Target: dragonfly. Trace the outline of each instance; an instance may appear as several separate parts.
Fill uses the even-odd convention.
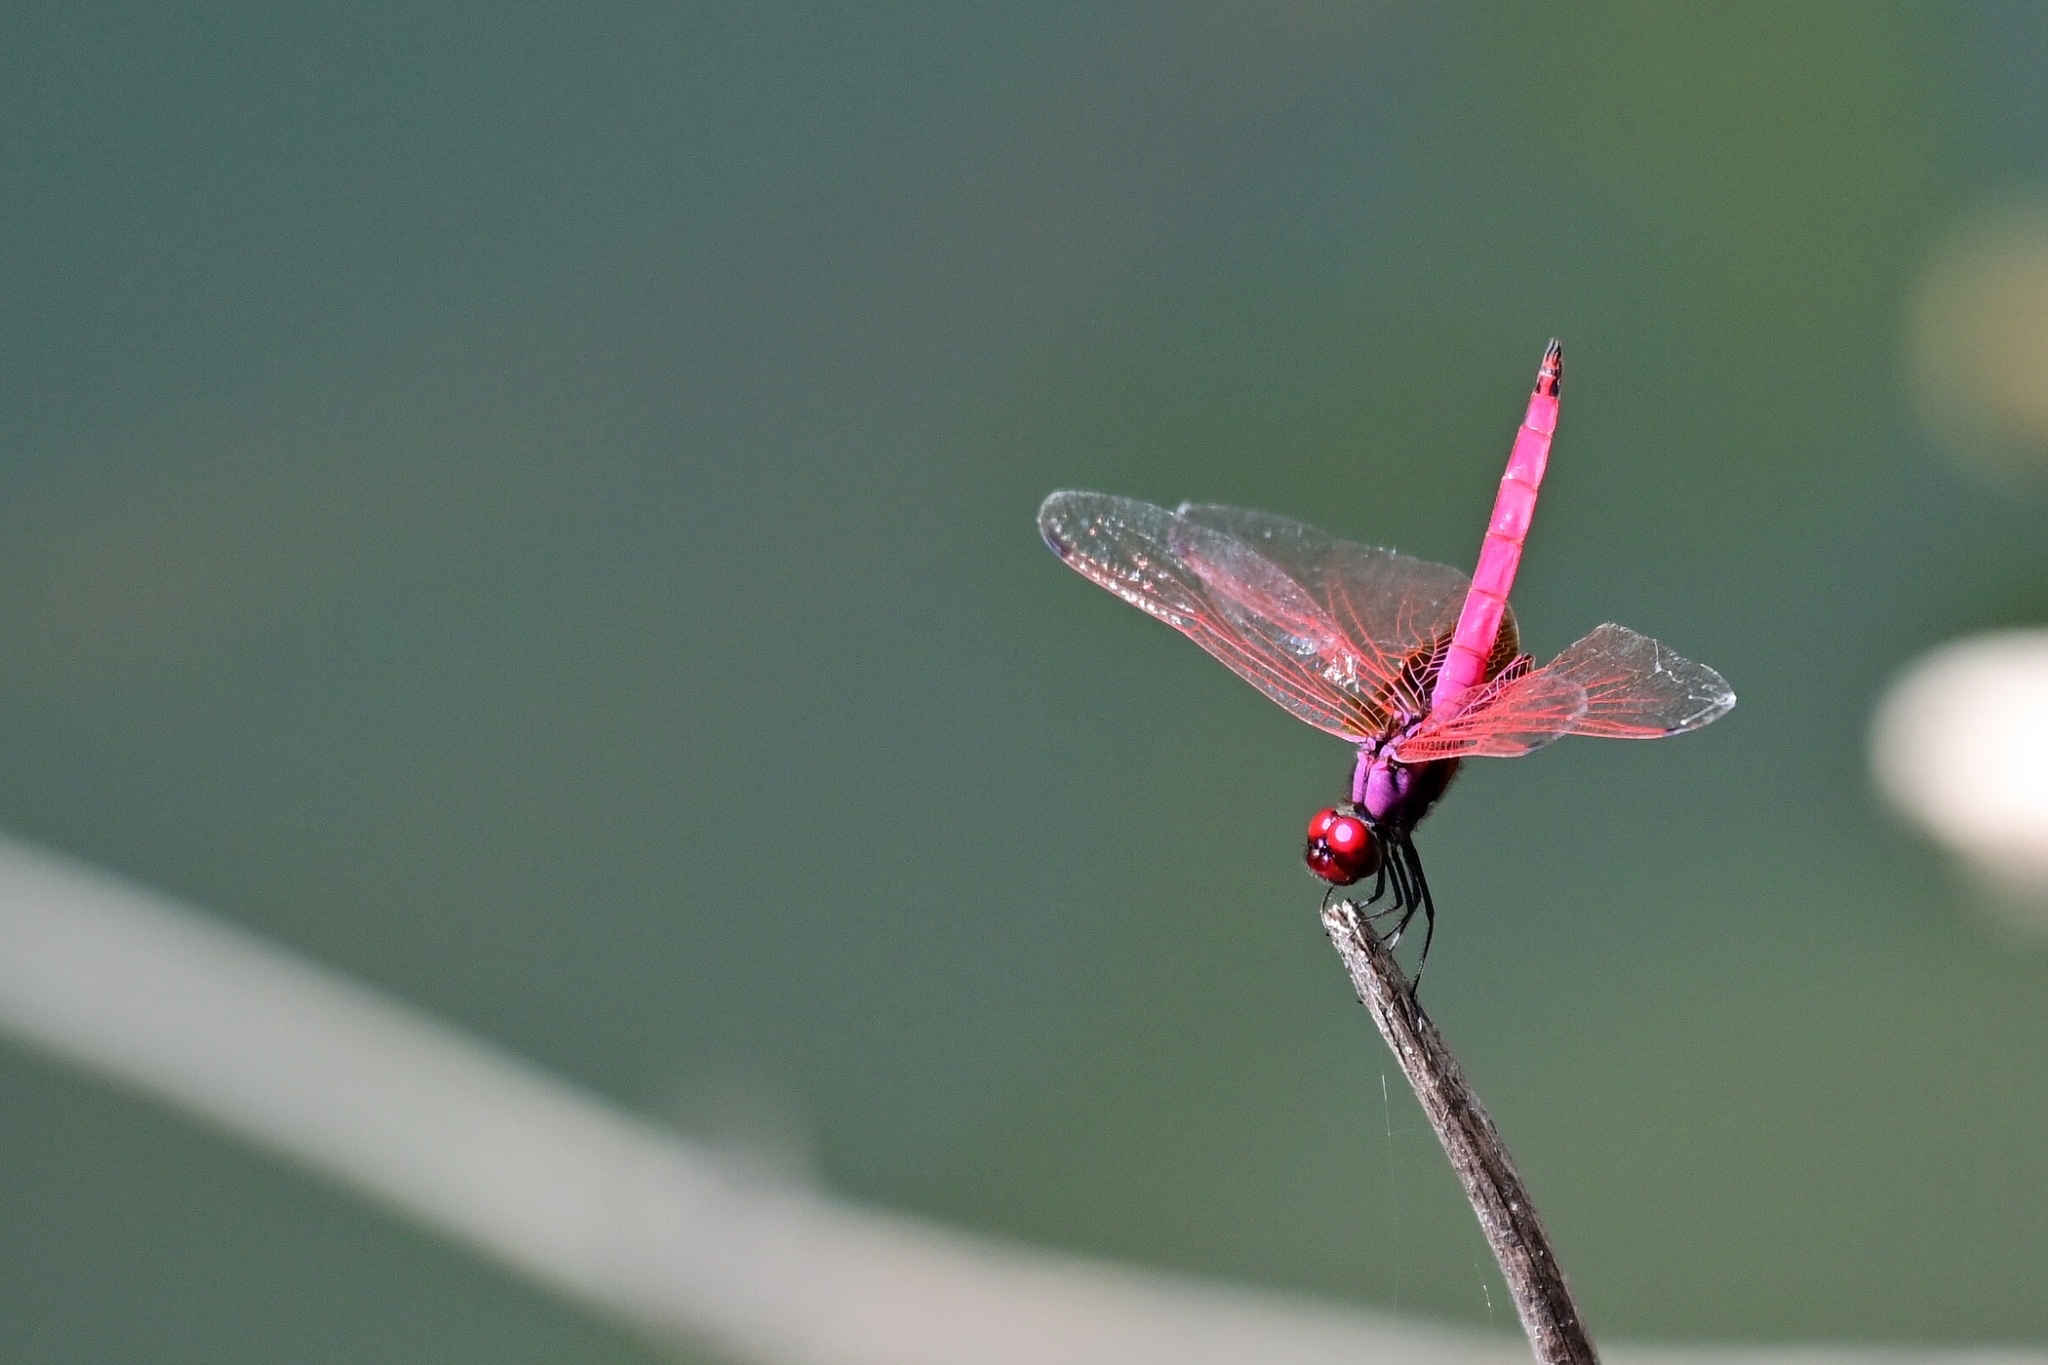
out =
[[[1371,918],[1394,920],[1388,943],[1397,943],[1419,911],[1424,921],[1423,962],[1433,939],[1436,910],[1411,836],[1468,758],[1520,757],[1569,734],[1647,740],[1698,729],[1731,710],[1737,698],[1720,674],[1627,627],[1604,623],[1540,667],[1522,649],[1509,601],[1556,428],[1563,366],[1561,345],[1553,339],[1546,351],[1504,472],[1473,575],[1384,548],[1346,541],[1285,517],[1223,505],[1183,504],[1174,511],[1130,498],[1078,491],[1054,492],[1039,508],[1038,527],[1049,548],[1078,573],[1187,636],[1297,718],[1356,745],[1348,799],[1319,811],[1309,823],[1303,856],[1310,871],[1334,890],[1375,878],[1362,910],[1393,898]]]

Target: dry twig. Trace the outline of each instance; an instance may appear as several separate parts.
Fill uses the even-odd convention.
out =
[[[1390,951],[1350,902],[1339,900],[1325,907],[1323,923],[1350,975],[1359,1000],[1368,1008],[1440,1139],[1498,1261],[1537,1360],[1547,1365],[1596,1365],[1596,1357],[1541,1222],[1501,1137]]]

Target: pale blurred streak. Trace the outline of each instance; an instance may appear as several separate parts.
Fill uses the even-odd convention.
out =
[[[19,845],[0,843],[0,1027],[80,1066],[160,1097],[235,1135],[351,1186],[557,1292],[663,1336],[710,1344],[746,1360],[801,1365],[938,1365],[942,1362],[1331,1362],[1387,1358],[1427,1363],[1515,1359],[1514,1344],[1012,1247],[850,1205],[729,1160],[583,1094],[376,992],[148,892]]]
[[[353,1188],[551,1290],[656,1335],[765,1365],[1246,1365],[1390,1361],[1429,1365],[1526,1359],[1520,1342],[1024,1248],[854,1206],[730,1160],[607,1105],[370,989],[145,890],[28,847],[0,840],[0,1028],[83,1069],[158,1097],[233,1135]],[[1633,1350],[1609,1358],[1686,1365],[1755,1360],[2048,1361],[2016,1352],[1949,1352]]]
[[[1890,800],[1975,872],[2014,926],[2048,937],[2048,629],[1979,635],[1948,644],[1910,666],[1883,698],[1874,720],[1871,753],[1876,781]]]
[[[1921,416],[1929,431],[1954,455],[1980,472],[2004,481],[2048,477],[2048,202],[2026,201],[1985,210],[1962,225],[1933,255],[1916,289],[1909,339],[1912,380]]]

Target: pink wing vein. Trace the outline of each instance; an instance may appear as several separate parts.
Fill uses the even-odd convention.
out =
[[[1039,527],[1048,545],[1079,573],[1182,632],[1299,719],[1353,741],[1385,735],[1397,722],[1426,709],[1409,661],[1452,628],[1468,582],[1456,569],[1337,539],[1298,522],[1245,509],[1193,504],[1174,512],[1129,498],[1065,491],[1048,498],[1039,511]]]
[[[1432,717],[1392,746],[1392,757],[1407,764],[1453,757],[1515,757],[1570,734],[1617,738],[1657,738],[1698,728],[1727,712],[1735,703],[1735,695],[1717,671],[1679,656],[1652,638],[1610,622],[1597,628],[1543,667],[1516,677],[1501,677],[1483,687],[1463,709],[1443,719]]]

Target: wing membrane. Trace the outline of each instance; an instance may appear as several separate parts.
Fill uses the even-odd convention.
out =
[[[1238,558],[1237,567],[1259,575],[1267,599],[1286,602],[1287,621],[1262,620],[1246,602],[1213,597],[1203,575],[1173,548],[1177,518],[1165,509],[1131,499],[1071,492],[1052,494],[1040,508],[1039,526],[1046,543],[1069,565],[1104,588],[1177,629],[1297,717],[1325,731],[1353,739],[1378,732],[1378,718],[1365,699],[1340,684],[1346,660],[1329,657],[1339,636],[1331,622],[1316,620],[1312,605],[1296,586],[1290,599],[1280,569]],[[1203,542],[1211,575],[1220,575],[1231,557],[1227,545]]]
[[[1417,676],[1435,656],[1439,639],[1452,627],[1467,581],[1454,570],[1384,550],[1337,540],[1302,524],[1254,512],[1215,506],[1184,507],[1177,513],[1135,500],[1090,493],[1054,493],[1040,509],[1040,530],[1049,546],[1082,575],[1179,630],[1296,716],[1319,728],[1355,740],[1383,735],[1401,717],[1420,715],[1428,689]]]
[[[1469,587],[1469,578],[1454,568],[1381,548],[1341,540],[1304,523],[1262,512],[1220,505],[1184,504],[1178,511],[1179,522],[1227,536],[1272,563],[1303,589],[1334,625],[1348,646],[1361,678],[1370,680],[1376,708],[1393,723],[1424,714],[1434,674]],[[1516,629],[1511,610],[1505,613],[1495,658],[1502,664],[1516,653]]]
[[[1432,718],[1392,746],[1393,757],[1407,764],[1451,757],[1514,757],[1571,734],[1619,738],[1657,738],[1701,727],[1733,708],[1735,695],[1717,671],[1679,656],[1652,638],[1611,623],[1600,626],[1543,667],[1517,677],[1503,677],[1485,687],[1460,711],[1443,719]]]

